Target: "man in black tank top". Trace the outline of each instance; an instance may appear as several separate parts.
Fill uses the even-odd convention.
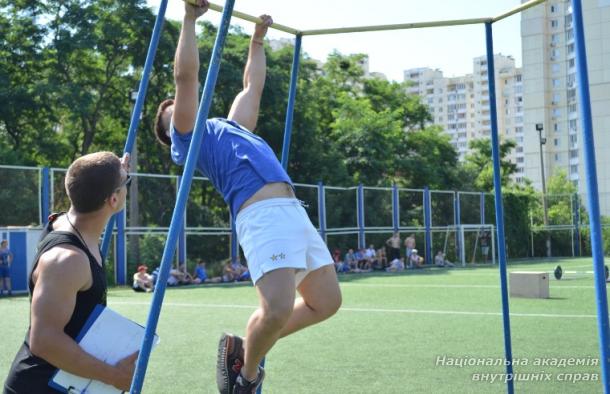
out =
[[[106,305],[106,284],[104,268],[98,242],[107,222],[112,215],[123,209],[130,179],[128,175],[129,155],[120,159],[111,152],[98,152],[78,158],[68,169],[65,180],[65,186],[71,205],[67,213],[51,215],[40,242],[29,281],[31,300],[30,323],[25,339],[14,360],[4,386],[4,394],[49,393],[59,392],[48,385],[57,368],[85,378],[102,381],[125,391],[129,390],[134,370],[137,353],[125,358],[115,365],[109,365],[84,352],[75,340],[96,304]]]

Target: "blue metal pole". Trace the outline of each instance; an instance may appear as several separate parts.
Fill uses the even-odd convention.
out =
[[[43,167],[41,175],[41,203],[40,222],[43,227],[48,221],[48,219],[50,212],[50,172],[48,167]]]
[[[424,215],[425,237],[425,258],[426,264],[433,264],[432,253],[432,239],[431,228],[432,224],[431,215],[431,194],[428,186],[424,186],[424,196],[423,200],[424,204]]]
[[[588,70],[581,0],[572,0],[574,32],[576,56],[576,69],[578,88],[578,100],[580,107],[580,116],[582,129],[587,191],[587,197],[589,212],[591,244],[593,261],[595,288],[597,304],[600,355],[604,393],[610,393],[610,337],[607,295],[605,276],[604,257],[599,205],[595,149],[589,88]]]
[[[485,216],[485,193],[481,192],[483,193],[480,193],[480,224],[485,224],[486,217]]]
[[[322,181],[318,181],[318,207],[319,227],[319,231],[320,235],[326,243],[326,215],[325,198],[325,194],[324,185]]]
[[[295,101],[299,67],[302,35],[298,34],[295,37],[295,43],[292,67],[290,85],[285,124],[284,138],[281,159],[281,163],[284,169],[287,170],[288,166],[290,145],[292,129],[294,106]]]
[[[127,268],[126,255],[126,244],[125,229],[126,219],[125,210],[122,210],[116,214],[117,232],[116,248],[115,273],[115,278],[118,285],[126,285],[126,272]]]
[[[365,248],[366,243],[365,236],[365,219],[364,214],[365,216],[364,207],[364,189],[362,184],[359,184],[357,190],[357,223],[359,231],[358,244],[360,249]]]
[[[399,192],[398,188],[396,184],[395,183],[392,187],[392,211],[393,231],[395,232],[399,231],[400,224],[399,207]]]
[[[138,95],[134,107],[126,141],[124,148],[123,153],[131,153],[134,145],[138,126],[147,90],[149,80],[164,21],[168,0],[162,0],[159,6],[159,10],[156,19],[151,38],[143,71],[138,90]],[[111,237],[116,218],[116,213],[110,219],[106,226],[102,243],[101,250],[103,260],[107,255]]]
[[[106,259],[109,249],[113,231],[116,220],[116,214],[111,216],[105,228],[101,246],[100,249],[101,249],[102,259]]]
[[[203,97],[199,108],[192,138],[183,173],[178,196],[173,213],[169,231],[163,254],[159,275],[147,321],[145,334],[142,344],[130,393],[135,394],[141,393],[147,366],[158,321],[173,256],[191,184],[203,137],[203,132],[208,115],[218,74],[225,41],[235,0],[226,0],[221,21],[214,46],[203,92]]]
[[[186,264],[186,207],[183,212],[178,242],[178,265]],[[181,176],[177,176],[177,180],[178,186],[181,182]]]
[[[574,237],[573,241],[574,245],[574,255],[577,257],[581,257],[580,246],[580,203],[578,194],[574,192],[573,199],[573,215]]]
[[[504,218],[501,177],[497,117],[494,60],[492,23],[485,22],[488,75],[488,81],[490,100],[490,112],[494,182],[496,226],[499,250],[499,263],[504,331],[504,342],[505,348],[506,370],[507,376],[513,376],[513,365],[509,310],[506,257],[504,226]],[[509,394],[514,393],[514,383],[512,379],[507,379],[507,390]]]

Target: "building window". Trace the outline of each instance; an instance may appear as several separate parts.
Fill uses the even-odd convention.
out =
[[[558,93],[554,93],[553,96],[552,100],[552,104],[557,105],[561,102],[560,101],[561,95]]]
[[[559,79],[552,79],[552,86],[555,88],[559,88],[561,86],[560,81]]]
[[[555,132],[559,132],[560,130],[559,124],[555,123],[554,126],[554,130]]]
[[[578,166],[576,165],[571,165],[570,168],[570,173],[573,174],[577,174],[578,172]]]
[[[575,47],[574,43],[570,43],[567,47],[567,53],[570,54],[574,52]]]
[[[553,117],[560,117],[561,115],[561,110],[558,108],[554,108],[552,112]]]
[[[560,53],[559,49],[552,49],[551,52],[551,60],[557,60],[559,58],[560,54]]]
[[[572,130],[576,130],[577,128],[577,121],[576,119],[573,119],[569,120],[569,129]]]
[[[578,150],[570,150],[570,157],[571,159],[578,158]]]
[[[554,140],[554,146],[559,146],[559,140],[560,139],[556,138]]]
[[[571,115],[572,114],[577,112],[577,105],[575,103],[568,105],[568,111]]]
[[[555,44],[557,44],[559,41],[559,34],[552,34],[551,38],[551,42]]]
[[[576,59],[572,58],[568,60],[568,64],[569,68],[574,68],[575,66],[575,60]]]
[[[568,89],[566,93],[568,102],[571,102],[576,100],[576,89],[574,88],[570,89]]]
[[[558,20],[556,19],[554,19],[550,21],[551,28],[557,28],[558,26]]]
[[[557,153],[556,152],[554,159],[555,157],[555,160],[556,162],[560,161],[560,155]]]
[[[551,5],[550,8],[551,13],[555,13],[557,9],[557,6],[555,5]]]
[[[552,73],[554,74],[558,74],[560,71],[560,65],[558,63],[554,63],[553,65],[552,63]]]

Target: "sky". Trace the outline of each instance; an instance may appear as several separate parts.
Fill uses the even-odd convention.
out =
[[[396,31],[356,33],[318,36],[303,36],[302,50],[312,58],[324,61],[329,53],[336,50],[343,54],[362,53],[369,54],[369,71],[384,73],[390,80],[403,81],[403,70],[418,67],[440,68],[446,76],[457,76],[472,73],[472,58],[485,55],[485,40],[484,25],[463,26]],[[236,0],[234,9],[255,16],[265,13],[272,15],[275,22],[301,30],[375,25],[486,17],[495,16],[519,6],[520,0],[379,0],[372,1],[354,0],[315,0],[303,1],[277,0]],[[494,52],[513,56],[520,67],[521,59],[520,16],[517,14],[494,24]],[[166,18],[181,21],[184,6],[181,0],[169,0]],[[232,24],[241,25],[248,34],[253,31],[253,24],[233,17]],[[292,35],[271,29],[267,36],[272,39],[291,38]],[[202,17],[217,25],[220,20],[220,14],[211,10]],[[146,0],[156,13],[160,0]],[[224,5],[223,0],[215,0],[215,4]]]

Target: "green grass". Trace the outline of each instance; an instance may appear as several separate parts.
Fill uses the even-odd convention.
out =
[[[504,366],[462,366],[436,365],[437,357],[466,358],[503,358],[504,351],[498,267],[478,267],[468,269],[440,270],[432,269],[398,275],[374,274],[356,274],[340,276],[344,302],[341,310],[331,319],[279,341],[268,356],[264,393],[394,393],[417,392],[485,393],[506,391],[505,383],[473,382],[473,373],[504,373]],[[144,393],[216,393],[214,377],[217,341],[222,330],[243,334],[246,321],[257,304],[256,292],[249,286],[211,286],[173,289],[167,291],[157,332],[162,340],[151,356],[144,389]],[[551,373],[551,382],[516,381],[516,392],[554,393],[558,392],[583,393],[598,392],[602,390],[600,381],[572,383],[558,380],[561,373],[585,373],[601,375],[600,366],[568,366],[534,365],[536,358],[598,358],[596,310],[592,274],[577,278],[551,279],[551,299],[510,299],[513,358],[529,360],[529,365],[515,366],[516,373]],[[28,299],[20,298],[0,299],[0,371],[6,373],[24,335],[28,322]],[[128,289],[118,288],[110,291],[108,301],[111,308],[141,323],[146,320],[151,294],[134,293]],[[590,259],[572,259],[510,265],[509,270],[552,270],[559,261],[565,270],[590,270]]]

